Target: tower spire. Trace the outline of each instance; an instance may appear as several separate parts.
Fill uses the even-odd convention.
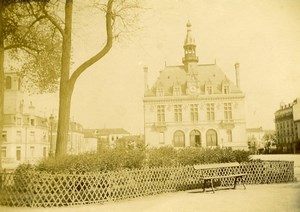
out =
[[[191,24],[189,20],[186,25],[187,28],[187,32],[184,44],[184,56],[182,59],[182,63],[183,61],[184,65],[188,65],[188,63],[196,63],[198,62],[198,58],[196,54],[196,47],[195,40],[192,35],[191,30]]]

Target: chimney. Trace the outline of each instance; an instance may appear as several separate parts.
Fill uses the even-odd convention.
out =
[[[236,85],[239,89],[240,87],[240,73],[239,68],[240,64],[239,63],[235,63],[236,77]]]
[[[148,89],[148,67],[144,67],[144,91],[145,93]]]

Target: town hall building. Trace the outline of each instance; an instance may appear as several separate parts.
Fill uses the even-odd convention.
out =
[[[148,88],[147,76],[148,68],[144,68],[145,85],[144,102],[144,118],[145,144],[149,146],[198,147],[230,147],[233,149],[247,149],[247,144],[245,114],[244,110],[245,94],[240,90],[239,68],[239,64],[235,63],[236,75],[236,83],[231,82],[220,68],[215,64],[198,64],[198,58],[196,52],[196,44],[191,32],[191,25],[188,21],[187,26],[187,32],[184,44],[184,56],[182,59],[182,65],[174,66],[165,66],[161,72],[157,80],[151,88]]]

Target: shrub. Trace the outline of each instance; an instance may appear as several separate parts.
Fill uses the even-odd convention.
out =
[[[96,153],[86,153],[79,155],[69,155],[58,159],[54,158],[48,158],[41,161],[36,167],[36,170],[59,173],[69,173],[102,172],[126,169],[138,169],[144,167],[158,167],[182,165],[184,166],[189,165],[215,163],[238,162],[249,161],[250,152],[249,151],[214,148],[200,148],[190,147],[179,149],[178,150],[169,146],[157,148],[134,148],[117,147],[115,148],[103,148]],[[27,170],[33,169],[33,167],[29,165],[22,165],[15,171],[18,173],[22,173]]]
[[[116,148],[112,149],[108,148],[104,148],[97,153],[86,153],[78,155],[70,155],[58,158],[48,158],[42,161],[37,165],[37,169],[41,171],[53,172],[70,173],[82,173],[89,172],[106,171],[110,171],[124,169],[128,169],[141,168],[145,160],[145,154],[144,150],[140,149],[136,149]]]
[[[250,154],[252,154],[248,151],[242,150],[234,150],[233,153],[234,157],[234,161],[241,163],[242,162],[246,162],[250,161]]]
[[[147,160],[146,162],[147,166],[152,167],[157,167],[172,166],[177,165],[176,154],[176,150],[172,147],[168,146],[164,146],[166,147],[154,148],[148,149],[147,154]]]
[[[17,190],[21,192],[25,192],[29,189],[30,185],[30,182],[32,178],[31,174],[33,173],[31,172],[35,170],[35,168],[33,165],[27,164],[20,164],[15,171],[14,178],[14,185]]]
[[[240,162],[249,161],[250,152],[246,151],[238,150],[233,150],[229,148],[212,148],[214,149],[208,148],[205,149],[201,148],[185,148],[178,151],[177,159],[179,164],[184,165],[204,164],[213,163],[221,163],[236,162]]]
[[[177,159],[179,164],[184,165],[192,165],[197,164],[204,163],[204,149],[200,148],[187,147],[189,148],[185,148],[178,150],[177,155]]]

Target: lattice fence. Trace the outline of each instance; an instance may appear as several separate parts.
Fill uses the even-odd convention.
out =
[[[40,172],[32,172],[21,175],[2,173],[0,177],[0,205],[13,206],[46,207],[69,205],[99,203],[150,195],[154,195],[159,193],[172,192],[182,190],[195,189],[202,188],[202,184],[201,173],[189,165],[184,167],[154,168],[148,168],[137,170],[125,170],[116,172],[100,173],[91,173],[71,175],[72,174],[52,174]],[[273,183],[292,182],[294,179],[294,162],[288,161],[265,161],[261,162],[241,163],[241,170],[246,173],[245,184],[260,184]],[[218,182],[216,186],[225,187],[233,184],[233,179],[224,178]],[[222,168],[214,170],[209,174],[215,174],[212,172],[218,172],[218,174],[228,174],[234,172],[234,168]]]

